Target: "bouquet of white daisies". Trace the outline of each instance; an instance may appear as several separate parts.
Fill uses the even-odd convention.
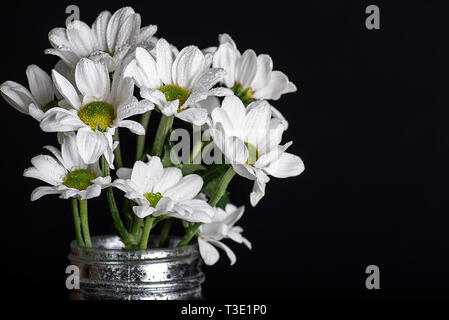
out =
[[[234,225],[244,214],[244,206],[238,207],[229,202],[228,184],[236,176],[254,181],[249,203],[254,207],[263,196],[270,177],[285,178],[299,175],[305,168],[299,157],[285,151],[293,142],[282,144],[282,135],[288,128],[288,122],[267,100],[279,100],[282,94],[296,91],[296,87],[283,72],[273,70],[273,62],[269,55],[256,53],[250,49],[241,53],[229,34],[220,34],[218,46],[202,50],[192,45],[179,50],[165,39],[155,37],[157,26],[141,27],[139,14],[128,6],[113,13],[102,11],[91,27],[80,20],[74,20],[64,28],[55,28],[48,33],[51,47],[44,52],[61,58],[49,75],[35,64],[26,69],[29,89],[13,81],[5,81],[0,88],[2,96],[17,110],[36,119],[43,131],[57,133],[58,147],[44,146],[48,154],[31,158],[32,166],[24,171],[24,176],[41,180],[48,185],[36,188],[31,195],[32,202],[45,195],[56,194],[63,199],[70,199],[78,245],[88,248],[92,246],[88,223],[88,200],[105,194],[115,228],[126,250],[147,250],[150,231],[161,223],[159,246],[166,246],[173,221],[181,221],[186,233],[177,246],[184,246],[197,239],[201,255],[206,264],[213,264],[220,258],[216,247],[223,249],[233,264],[236,260],[234,253],[221,240],[230,239],[251,248],[250,242],[242,236],[243,228]],[[135,161],[131,169],[123,166],[120,148],[119,128],[126,128],[137,136]],[[146,136],[151,114],[161,114],[154,138]],[[122,197],[120,210],[115,200],[118,196]],[[136,85],[140,96],[134,95]]]

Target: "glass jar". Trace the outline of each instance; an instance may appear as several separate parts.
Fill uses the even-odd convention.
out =
[[[92,238],[92,248],[79,247],[75,240],[71,244],[71,252],[69,256],[70,263],[79,268],[80,289],[74,290],[71,296],[72,300],[189,300],[202,299],[201,286],[205,279],[204,275],[201,270],[202,262],[197,244],[178,248],[174,246],[180,241],[179,237],[170,239],[168,248],[129,251],[122,249],[123,245],[118,236],[101,236]],[[150,237],[150,248],[158,243],[158,237]]]

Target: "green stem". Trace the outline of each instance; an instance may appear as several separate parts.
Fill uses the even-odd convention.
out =
[[[209,203],[212,207],[215,207],[219,201],[220,201],[226,190],[230,182],[235,175],[236,174],[231,165],[229,168],[223,176],[218,187]]]
[[[155,217],[149,216],[145,219],[145,223],[141,241],[139,246],[140,250],[145,250],[147,249],[150,232],[152,228]]]
[[[166,138],[173,124],[174,116],[170,116],[168,117],[164,115],[162,115],[156,134],[153,145],[152,150],[152,155],[160,157],[162,153]]]
[[[115,157],[115,165],[116,169],[123,167],[123,164],[121,152],[121,147],[119,143],[118,145],[114,151]],[[114,136],[113,138],[115,142],[119,142],[119,131],[116,127]]]
[[[141,159],[144,155],[144,151],[146,136],[146,134],[141,136],[137,136],[136,156],[136,161]],[[149,111],[147,112],[141,116],[141,120],[140,123],[144,128],[146,133],[149,122],[151,114],[151,111]]]
[[[186,234],[183,239],[179,242],[178,247],[180,247],[185,246],[189,244],[191,240],[194,236],[199,228],[202,224],[203,223],[196,223],[192,225],[187,229]]]
[[[137,236],[141,228],[143,223],[143,219],[136,216],[135,215],[135,219],[134,219],[132,228],[131,232],[137,239]]]
[[[159,243],[159,248],[165,247],[170,231],[173,221],[173,219],[168,219],[164,224],[161,230],[161,233]]]
[[[212,198],[209,203],[213,207],[215,207],[225,193],[228,186],[230,182],[235,175],[236,174],[231,165],[220,181],[219,185]],[[188,245],[196,233],[198,229],[203,223],[195,223],[187,229],[186,235],[183,238],[178,245],[178,247],[184,246]]]
[[[81,230],[79,213],[78,204],[78,200],[75,198],[71,198],[71,204],[74,222],[75,232],[77,242],[78,246],[83,247],[84,247],[84,242],[81,234]]]
[[[120,236],[125,245],[129,246],[128,245],[132,244],[131,238],[124,225],[120,217],[117,206],[114,196],[112,187],[108,187],[106,190],[106,194],[109,205],[110,210],[114,223],[114,225]],[[110,176],[110,170],[106,160],[103,155],[102,157],[103,169],[103,173],[105,177]]]
[[[81,226],[83,235],[85,242],[85,246],[88,248],[92,248],[88,223],[88,213],[87,200],[83,200],[79,199],[79,205],[81,222]]]
[[[198,162],[196,161],[197,159],[198,154],[201,154],[203,143],[202,141],[198,141],[194,144],[190,159],[190,163],[194,164],[199,163],[197,164],[201,164],[201,156]]]

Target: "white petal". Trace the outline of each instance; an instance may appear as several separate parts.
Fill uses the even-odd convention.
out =
[[[70,82],[70,81],[65,78],[55,70],[52,70],[52,76],[54,84],[55,84],[56,88],[59,92],[74,108],[78,110],[81,106],[81,102],[79,97],[78,94],[73,86]]]
[[[143,205],[145,206],[134,206],[133,209],[134,212],[138,217],[143,219],[144,218],[154,213],[156,209],[148,205]]]
[[[151,42],[153,39],[152,40],[153,35],[157,32],[157,26],[155,25],[150,25],[140,29],[140,31],[139,35],[137,39],[137,43],[139,44],[143,44]]]
[[[148,165],[141,161],[137,161],[134,165],[132,172],[131,179],[136,185],[138,189],[141,194],[152,193],[154,185],[158,182],[163,172],[163,168],[159,158],[153,157],[152,161]]]
[[[242,55],[237,63],[237,74],[236,78],[237,78],[244,89],[250,87],[256,75],[257,71],[257,57],[254,51],[248,48]]]
[[[107,101],[110,93],[110,84],[109,73],[107,68],[105,64],[101,62],[95,62],[89,59],[81,59],[77,65],[75,71],[75,77],[78,88],[83,95],[93,97],[99,100],[103,101]]]
[[[75,131],[81,128],[86,126],[78,117],[75,110],[71,110],[71,111],[60,108],[52,108],[46,112],[40,124],[41,129],[46,132],[62,132]]]
[[[220,241],[210,240],[210,243],[224,250],[226,253],[230,261],[230,265],[234,265],[236,261],[236,257],[233,251],[227,246],[221,242]]]
[[[162,83],[158,75],[156,63],[154,59],[148,51],[140,47],[136,49],[136,68],[134,72],[133,77],[140,86],[146,88],[158,88],[162,86]]]
[[[253,188],[253,190],[250,195],[250,202],[253,207],[255,207],[258,203],[264,196],[265,194],[265,190],[266,184],[264,183],[262,183],[256,180],[254,183]]]
[[[28,89],[17,83],[12,81],[7,81],[2,84],[0,88],[1,94],[6,101],[17,110],[21,113],[28,114],[29,110],[29,105],[33,103],[33,104],[37,105],[38,104],[32,96]]]
[[[61,184],[63,180],[67,173],[66,169],[52,157],[47,155],[40,155],[35,157],[31,161],[33,167],[26,169],[23,174],[25,177],[29,177],[41,180],[48,183],[52,185],[56,185]]]
[[[107,51],[108,50],[106,38],[107,30],[108,23],[111,17],[111,13],[108,11],[102,11],[92,25],[92,30],[95,40],[96,40],[97,48],[103,51]]]
[[[142,100],[137,103],[133,103],[121,105],[117,108],[117,118],[121,120],[132,116],[141,114],[145,113],[154,109],[154,104],[147,100]]]
[[[141,94],[142,98],[146,99],[152,103],[160,107],[166,105],[167,103],[166,97],[165,97],[164,93],[163,93],[157,89],[153,89],[149,88],[151,89],[144,89],[140,91],[140,96]],[[177,108],[176,106],[176,110],[177,112]],[[173,102],[175,101],[170,101]],[[178,103],[179,105],[179,100]]]
[[[283,145],[276,145],[272,147],[266,152],[261,155],[254,165],[254,167],[259,168],[264,168],[268,166],[273,162],[278,160],[281,156],[292,144],[292,142],[289,142],[282,146]]]
[[[42,186],[44,187],[39,187],[33,190],[33,191],[31,195],[31,201],[33,201],[37,200],[43,196],[53,194],[58,194],[61,192],[56,189],[56,188],[48,186]]]
[[[238,97],[234,96],[228,96],[230,97],[225,97],[222,103],[222,109],[227,115],[227,119],[231,120],[234,128],[240,129],[244,129],[246,116],[246,111],[245,107],[242,102]],[[225,129],[226,131],[226,127],[224,125]],[[219,120],[216,121],[220,122]]]
[[[240,206],[239,208],[235,208],[233,205],[229,206],[229,203],[226,207],[226,212],[229,213],[228,215],[222,222],[231,227],[238,221],[240,220],[243,215],[245,208],[244,206]]]
[[[206,241],[200,238],[198,238],[198,242],[199,246],[200,254],[202,258],[206,265],[213,265],[218,261],[219,257],[219,253],[217,249]]]
[[[178,204],[185,208],[190,208],[192,212],[182,217],[182,219],[187,221],[196,223],[197,222],[206,223],[210,223],[214,214],[213,208],[206,202],[202,200],[196,199],[182,201]]]
[[[63,142],[61,147],[63,162],[68,170],[72,171],[78,169],[85,169],[86,166],[80,155],[79,150],[78,152],[77,138],[75,134],[66,134],[63,139]]]
[[[265,101],[258,101],[253,103],[249,105],[255,105],[255,107],[250,108],[247,114],[245,121],[244,127],[246,131],[245,135],[246,141],[257,147],[266,140],[266,131],[270,124],[271,116],[271,109],[269,104]]]
[[[167,190],[164,195],[176,201],[189,200],[195,198],[201,190],[203,183],[203,179],[198,175],[194,174],[190,174],[182,178],[179,183],[172,187]]]
[[[208,116],[207,110],[199,108],[190,108],[188,109],[176,114],[178,118],[182,120],[193,124],[197,126],[200,126],[206,123]]]
[[[231,44],[233,48],[237,49],[237,47],[234,41],[229,34],[223,33],[225,34],[220,34],[218,38],[219,40],[220,45],[227,43]]]
[[[176,58],[172,66],[172,73],[173,83],[178,85],[189,91],[191,91],[192,86],[197,78],[204,72],[206,65],[206,61],[204,56],[202,52],[197,47],[193,46],[188,46],[181,51]]]
[[[97,184],[92,184],[86,189],[84,194],[81,196],[81,200],[86,200],[100,196],[101,192],[101,187]]]
[[[169,45],[166,40],[161,38],[158,41],[156,45],[157,69],[160,78],[164,84],[170,84],[172,81],[172,75],[171,70],[173,62],[173,55]]]
[[[67,27],[67,37],[71,44],[71,49],[80,57],[86,57],[95,50],[95,41],[93,35],[89,26],[85,23],[79,20],[73,20]]]
[[[264,87],[254,92],[253,98],[258,99],[265,99],[278,100],[283,93],[289,88],[289,83],[288,79],[286,75],[279,71],[273,71],[271,74],[270,82]]]
[[[179,168],[173,167],[168,167],[163,170],[163,173],[159,180],[155,185],[154,188],[154,192],[160,192],[161,194],[165,194],[166,190],[172,187],[178,183],[182,178],[182,172]]]
[[[62,156],[61,151],[60,151],[56,148],[52,146],[48,145],[49,146],[44,146],[43,148],[51,152],[56,159],[66,168],[65,163]]]
[[[66,64],[71,68],[74,68],[79,60],[79,58],[74,52],[66,50],[49,49],[45,49],[45,54],[50,54],[59,57]]]
[[[27,68],[26,72],[31,92],[36,100],[43,106],[50,102],[54,100],[54,95],[55,91],[52,80],[48,74],[36,65],[31,65]]]
[[[29,105],[29,107],[28,112],[30,116],[31,116],[36,120],[40,122],[42,120],[44,116],[44,112],[38,107],[33,103]]]
[[[122,25],[120,26],[114,51],[115,52],[120,48],[127,45],[132,45],[136,43],[138,32],[140,31],[141,19],[139,14],[134,14],[127,16],[123,21]]]
[[[239,175],[250,180],[256,180],[256,175],[253,167],[249,165],[245,164],[234,164],[232,165],[235,172]]]
[[[92,131],[90,127],[86,127],[78,130],[76,137],[78,149],[81,157],[86,164],[91,164],[96,162],[105,152],[108,148],[109,144],[107,139],[104,134],[98,131]]]
[[[108,47],[109,51],[113,53],[116,46],[117,40],[120,29],[127,17],[134,14],[134,10],[130,7],[125,7],[118,10],[114,13],[109,21],[107,29],[107,35],[106,33]]]
[[[139,135],[145,135],[145,130],[143,126],[139,123],[135,121],[131,120],[122,120],[116,124],[118,125],[116,126],[129,129],[132,133]]]
[[[296,176],[302,173],[305,169],[303,161],[297,156],[289,153],[285,152],[278,160],[270,164],[271,165],[264,169],[271,175],[278,178],[284,178]]]
[[[265,54],[262,54],[257,57],[257,72],[252,83],[251,84],[251,88],[255,91],[265,86],[269,83],[273,66],[273,64],[272,60],[270,56]]]
[[[120,168],[116,171],[116,174],[118,178],[126,180],[131,179],[132,169],[130,168],[122,168],[124,167]]]
[[[239,58],[240,54],[230,43],[221,44],[218,49],[215,53],[213,59],[213,68],[223,68],[226,72],[223,82],[228,88],[232,88],[234,86],[236,79],[236,65]]]
[[[221,68],[212,68],[203,73],[199,78],[192,86],[192,90],[193,92],[198,91],[207,91],[217,84],[220,80],[221,81],[226,74],[225,70]]]

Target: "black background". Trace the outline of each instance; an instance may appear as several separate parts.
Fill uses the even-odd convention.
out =
[[[217,34],[227,32],[234,38],[241,52],[247,48],[272,55],[275,68],[286,73],[299,89],[297,93],[285,95],[273,104],[289,119],[290,127],[283,141],[295,140],[290,151],[301,156],[307,169],[299,178],[272,179],[267,187],[267,194],[255,209],[249,206],[250,181],[235,179],[231,185],[232,202],[248,206],[241,224],[254,247],[251,252],[242,246],[230,244],[237,254],[237,264],[231,268],[223,251],[218,265],[205,268],[207,279],[204,288],[205,298],[270,298],[448,298],[449,209],[447,205],[449,136],[447,130],[449,100],[448,3],[427,1],[343,1],[247,2],[131,1],[103,1],[12,2],[13,7],[0,10],[1,50],[1,81],[12,80],[26,85],[25,68],[30,64],[37,64],[49,72],[58,58],[42,54],[50,45],[46,37],[51,27],[64,26],[66,5],[77,4],[81,11],[81,19],[90,25],[100,11],[107,9],[112,12],[125,5],[132,5],[142,16],[142,25],[158,24],[157,34],[181,48],[192,43],[202,48],[217,44]],[[74,237],[68,202],[50,196],[33,203],[29,201],[30,192],[41,182],[22,177],[23,170],[30,166],[30,158],[41,153],[44,145],[56,145],[55,135],[41,132],[37,123],[30,117],[20,114],[3,101],[1,111],[2,212],[0,230],[3,239],[0,258],[7,275],[2,278],[2,290],[19,293],[27,292],[29,296],[65,300],[69,296],[64,284],[69,243]],[[104,197],[90,202],[90,224],[93,235],[112,232],[112,223]],[[365,287],[365,268],[372,264],[379,266],[381,273],[381,290],[368,291]],[[378,4],[381,15],[381,30],[367,30],[365,9],[368,4]],[[122,149],[126,159],[134,154],[134,137],[128,133]]]

